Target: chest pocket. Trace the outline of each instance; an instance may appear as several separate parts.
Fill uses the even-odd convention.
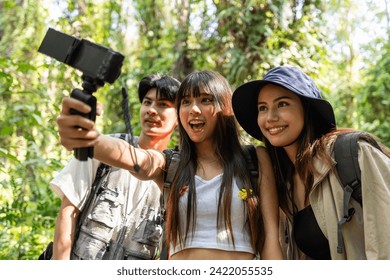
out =
[[[73,252],[77,257],[79,259],[101,259],[103,256],[112,237],[114,229],[118,222],[121,216],[121,209],[124,203],[124,197],[119,193],[111,189],[104,189],[97,197],[95,201],[91,206],[91,211],[87,216],[80,229],[79,235],[76,243]]]

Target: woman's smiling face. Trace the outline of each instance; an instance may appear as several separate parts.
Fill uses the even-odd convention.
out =
[[[293,144],[293,146],[297,146],[296,142],[304,127],[304,110],[299,96],[286,88],[272,84],[266,84],[260,91],[258,97],[258,117],[257,121],[262,133],[274,147],[287,147]]]

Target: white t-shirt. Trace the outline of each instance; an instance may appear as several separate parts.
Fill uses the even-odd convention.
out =
[[[80,161],[74,158],[72,158],[69,162],[57,175],[50,183],[52,189],[62,200],[65,195],[70,201],[70,202],[80,210],[82,210],[88,194],[90,193],[92,183],[95,177],[97,169],[100,164],[97,160],[88,158],[88,161]]]
[[[52,190],[62,199],[65,195],[70,201],[70,202],[80,210],[82,210],[85,204],[87,197],[90,193],[92,184],[96,174],[97,169],[100,164],[100,161],[88,158],[88,161],[80,161],[74,158],[72,158],[69,162],[50,183]],[[154,181],[143,181],[138,179],[131,175],[129,171],[121,169],[120,171],[121,175],[120,186],[117,188],[126,189],[129,193],[124,195],[123,193],[125,201],[127,195],[127,209],[133,209],[149,192],[149,196],[153,196],[156,201],[155,206],[157,210],[159,205],[160,189]]]

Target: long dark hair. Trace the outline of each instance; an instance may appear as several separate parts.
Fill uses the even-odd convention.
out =
[[[313,184],[314,176],[316,173],[313,163],[312,158],[318,153],[324,154],[325,146],[322,146],[317,149],[312,148],[313,144],[319,141],[322,136],[322,132],[318,131],[315,125],[316,122],[320,121],[316,115],[313,112],[308,99],[300,97],[304,111],[304,128],[296,141],[298,142],[298,147],[295,164],[291,161],[283,147],[276,147],[271,145],[269,141],[265,138],[263,140],[270,155],[276,177],[276,181],[280,207],[290,220],[298,208],[294,201],[294,197],[295,187],[293,181],[293,176],[296,170],[305,185],[305,202],[307,200]],[[323,157],[324,164],[332,164],[331,156]]]
[[[217,72],[209,71],[198,71],[188,75],[181,84],[176,101],[178,117],[180,108],[183,97],[192,96],[197,97],[203,92],[213,95],[216,108],[218,109],[217,118],[218,124],[214,133],[215,141],[215,152],[224,170],[218,203],[217,225],[219,229],[222,225],[229,230],[231,240],[234,246],[234,238],[231,220],[231,209],[233,177],[238,178],[237,182],[242,182],[242,188],[246,188],[249,195],[250,191],[250,176],[245,166],[245,160],[242,148],[240,144],[238,126],[234,117],[231,103],[232,93],[230,86],[226,79]],[[173,181],[168,202],[167,217],[167,240],[174,245],[186,242],[190,228],[194,232],[196,221],[196,201],[195,176],[198,164],[195,146],[179,120],[180,144],[180,161],[177,174]],[[262,247],[264,238],[258,193],[256,185],[253,195],[246,200],[246,207],[251,236],[252,246],[260,251]],[[183,186],[188,186],[187,216],[185,221],[180,221],[179,208],[180,191]],[[181,228],[181,223],[185,224],[184,233]]]

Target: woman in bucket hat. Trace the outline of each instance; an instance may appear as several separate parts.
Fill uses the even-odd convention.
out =
[[[272,160],[276,176],[280,206],[285,216],[282,222],[287,259],[390,259],[390,250],[388,235],[390,224],[389,206],[390,202],[390,151],[384,146],[382,152],[365,141],[359,140],[358,157],[361,173],[363,208],[357,201],[350,199],[348,207],[356,209],[350,220],[339,227],[338,224],[344,213],[343,203],[344,193],[338,177],[335,172],[334,142],[338,135],[353,131],[349,129],[337,129],[333,109],[330,103],[323,99],[315,82],[298,68],[289,66],[279,66],[269,71],[262,80],[256,80],[243,84],[234,91],[232,102],[235,115],[239,123],[248,134],[265,143]]]

